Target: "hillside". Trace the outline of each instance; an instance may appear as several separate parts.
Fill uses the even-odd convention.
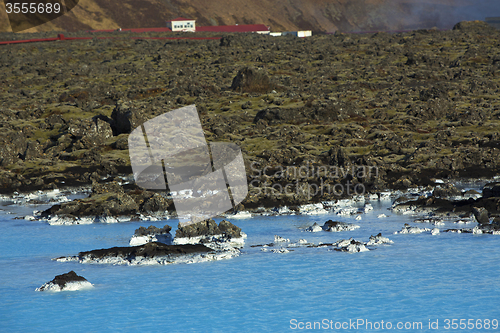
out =
[[[337,30],[346,31],[394,30],[439,27],[437,28],[450,28],[458,21],[483,19],[487,16],[495,15],[495,10],[500,16],[500,3],[489,0],[474,1],[470,0],[285,0],[257,0],[253,1],[239,0],[221,0],[215,1],[191,0],[80,0],[78,4],[70,13],[45,24],[24,32],[51,31],[57,30],[72,31],[91,29],[101,29],[155,27],[165,26],[165,21],[180,16],[196,18],[198,25],[217,25],[262,23],[270,26],[273,31],[304,29],[316,31],[333,32]],[[0,32],[11,31],[6,13],[2,10],[0,14]]]

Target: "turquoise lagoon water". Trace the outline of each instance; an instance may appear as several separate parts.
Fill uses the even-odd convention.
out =
[[[305,331],[310,327],[317,331],[360,332],[398,331],[398,326],[408,332],[458,332],[499,331],[491,325],[493,319],[500,320],[500,235],[444,234],[394,235],[411,217],[393,214],[386,209],[388,204],[374,203],[375,210],[364,215],[361,221],[332,215],[261,217],[232,221],[249,235],[240,257],[216,262],[160,266],[116,266],[53,262],[51,258],[98,248],[128,245],[129,238],[140,225],[164,226],[165,221],[65,226],[51,226],[45,223],[14,219],[14,215],[3,212],[0,218],[0,332],[282,332]],[[352,254],[330,251],[326,248],[300,248],[285,254],[263,252],[249,245],[271,243],[276,234],[294,241],[303,238],[310,242],[330,242],[350,237],[367,242],[369,236],[380,232],[393,240],[394,245],[380,246],[369,252]],[[90,290],[58,292],[35,292],[36,287],[71,269],[88,279],[95,287]],[[359,224],[361,228],[355,231],[338,233],[308,233],[301,230],[315,222],[322,224],[330,218]],[[169,224],[175,229],[177,220],[167,220]],[[379,213],[387,213],[387,218],[376,218]],[[457,227],[451,224],[439,228]]]

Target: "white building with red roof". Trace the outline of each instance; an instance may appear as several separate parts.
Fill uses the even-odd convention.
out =
[[[182,31],[186,31],[195,32],[196,30],[195,20],[193,19],[189,19],[181,17],[180,17],[168,22],[167,23],[167,27],[173,32]]]

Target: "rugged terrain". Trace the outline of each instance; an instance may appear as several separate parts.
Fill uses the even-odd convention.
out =
[[[250,188],[244,207],[291,205],[336,198],[338,194],[324,190],[310,194],[309,184],[325,189],[338,183],[362,184],[369,191],[434,184],[434,178],[489,177],[500,173],[500,103],[498,99],[500,82],[499,32],[481,22],[462,22],[450,31],[420,30],[406,33],[348,34],[320,35],[305,39],[251,35],[228,35],[219,40],[199,40],[99,39],[10,45],[0,46],[0,143],[0,188],[3,193],[60,187],[123,179],[116,176],[130,177],[131,170],[127,147],[128,133],[144,121],[184,105],[197,104],[207,141],[232,141],[243,149]],[[149,211],[157,206],[163,209],[172,204],[130,184],[114,190],[95,188],[93,196],[86,200],[90,213],[101,214],[119,209]],[[352,167],[374,166],[369,174],[351,173]],[[282,193],[271,185],[290,185],[290,193]],[[62,209],[70,215],[74,210],[70,203],[52,210]],[[13,38],[12,34],[2,34],[6,38]],[[107,202],[104,207],[95,202]]]
[[[292,0],[286,1],[264,0],[255,1],[237,0],[221,0],[215,1],[193,0],[182,1],[178,0],[80,0],[75,8],[69,13],[43,25],[32,28],[28,32],[45,31],[72,31],[96,29],[136,28],[151,27],[165,27],[165,22],[180,16],[197,19],[197,25],[266,24],[274,31],[301,30],[305,29],[324,32],[349,31],[395,30],[438,27],[448,29],[461,20],[483,19],[487,16],[500,16],[500,6],[497,0],[345,0]],[[0,10],[0,31],[11,31],[6,13]]]

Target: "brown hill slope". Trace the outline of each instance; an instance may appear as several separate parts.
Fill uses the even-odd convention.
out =
[[[221,0],[215,1],[193,0],[80,0],[79,4],[68,14],[46,24],[31,29],[27,32],[60,30],[71,31],[90,29],[101,29],[154,27],[165,26],[165,22],[178,16],[197,18],[197,25],[212,25],[265,23],[274,31],[298,29],[308,29],[319,31],[332,32],[338,30],[344,31],[391,30],[438,27],[449,28],[459,21],[463,20],[482,19],[486,16],[490,16],[495,9],[500,9],[500,5],[490,0],[473,1],[469,0],[252,0]],[[10,31],[7,15],[4,11],[0,11],[0,31]]]

